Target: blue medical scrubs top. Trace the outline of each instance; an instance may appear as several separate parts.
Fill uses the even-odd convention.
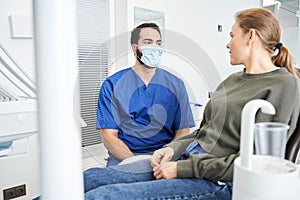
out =
[[[116,73],[104,81],[99,94],[97,112],[97,128],[118,129],[118,136],[129,148],[133,153],[143,153],[152,152],[170,142],[174,139],[175,131],[184,128],[196,126],[192,114],[186,89],[183,81],[172,74],[162,69],[157,68],[151,81],[147,88],[141,79],[132,68],[127,68]]]

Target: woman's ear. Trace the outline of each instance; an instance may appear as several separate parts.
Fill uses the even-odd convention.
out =
[[[248,41],[247,43],[249,44],[253,44],[251,43],[255,42],[257,35],[257,33],[255,29],[250,29],[248,33],[248,39],[247,37]]]
[[[256,30],[254,29],[250,29],[248,33],[248,38],[249,40],[253,40],[254,41],[256,37]]]

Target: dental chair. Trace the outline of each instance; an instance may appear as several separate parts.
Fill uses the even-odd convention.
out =
[[[290,137],[287,142],[286,147],[285,159],[289,160],[295,163],[296,161],[297,163],[297,159],[299,160],[300,158],[298,158],[300,147],[300,115],[299,115],[296,128],[293,133]],[[296,68],[296,71],[299,78],[300,76],[300,69],[298,68]]]
[[[285,159],[289,160],[293,162],[297,162],[297,159],[300,147],[300,115],[298,118],[297,126],[293,133],[290,137],[287,142],[286,147]],[[299,161],[299,158],[298,159]]]

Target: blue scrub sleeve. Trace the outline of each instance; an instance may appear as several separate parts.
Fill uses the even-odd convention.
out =
[[[98,101],[97,112],[96,128],[98,129],[103,128],[118,129],[118,127],[116,123],[115,122],[112,112],[112,107],[113,105],[111,100],[112,98],[112,84],[108,81],[104,81],[104,82],[99,93]]]

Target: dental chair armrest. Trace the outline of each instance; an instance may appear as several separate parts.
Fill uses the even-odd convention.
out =
[[[127,164],[143,160],[150,160],[151,156],[152,155],[139,155],[131,157],[130,157],[126,159],[123,160],[123,161],[118,164],[119,165]]]

